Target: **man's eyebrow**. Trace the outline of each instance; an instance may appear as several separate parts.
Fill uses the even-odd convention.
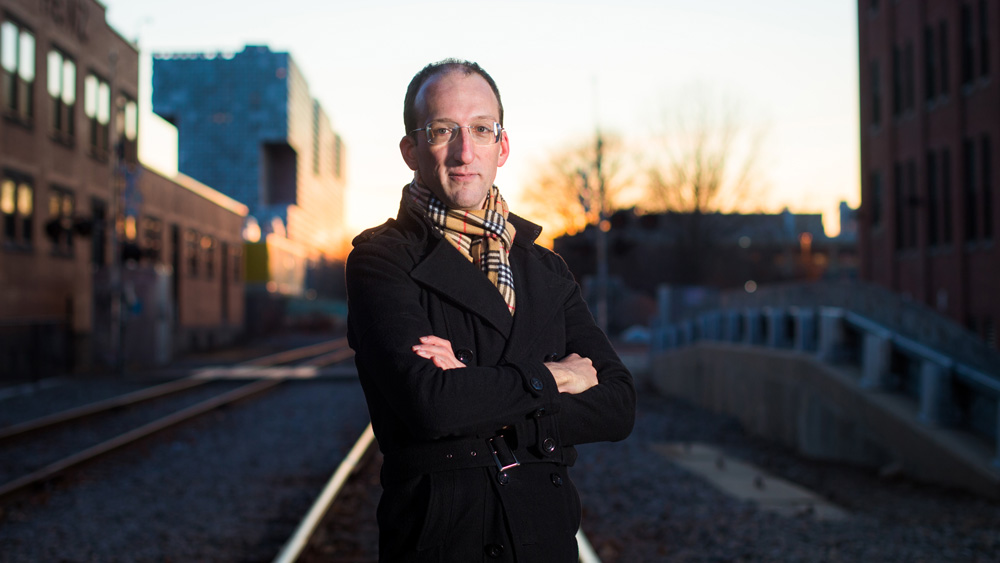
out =
[[[459,123],[456,119],[445,117],[441,117],[437,118],[429,119],[427,123],[440,122],[444,122]],[[486,120],[497,121],[497,117],[487,114],[471,117],[471,120]]]

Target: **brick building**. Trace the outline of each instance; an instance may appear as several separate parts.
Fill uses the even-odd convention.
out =
[[[34,377],[103,363],[165,361],[186,347],[230,340],[243,328],[241,228],[246,207],[188,178],[165,178],[138,163],[138,50],[106,23],[104,6],[95,0],[0,0],[0,299],[0,377]]]
[[[303,270],[344,255],[345,147],[318,101],[311,97],[306,80],[288,53],[272,52],[265,46],[247,46],[239,53],[155,54],[153,64],[153,111],[177,127],[179,143],[178,170],[210,185],[249,207],[250,221],[270,242],[250,249],[250,261],[260,260],[263,274],[247,281],[265,282],[272,292],[294,295],[303,293],[307,277]],[[274,269],[285,263],[296,265],[292,268]]]
[[[1000,181],[997,164],[1000,139],[1000,84],[993,78],[1000,62],[1000,4],[990,0],[860,0],[858,5],[860,92],[862,201],[859,230],[862,278],[878,283],[941,312],[974,331],[990,344],[997,346],[997,324],[1000,319],[1000,247],[997,243],[997,229],[1000,218]]]

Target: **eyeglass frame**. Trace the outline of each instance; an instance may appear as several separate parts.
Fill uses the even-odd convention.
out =
[[[456,133],[458,129],[468,129],[471,135],[471,128],[474,125],[460,125],[456,123],[451,129],[451,138],[445,143],[434,144],[431,140],[431,130],[433,123],[429,123],[423,127],[411,130],[409,133],[415,133],[419,131],[424,131],[426,139],[429,145],[436,146],[446,145],[457,139]],[[500,123],[494,120],[493,122],[494,134],[494,142],[483,145],[474,142],[477,146],[487,146],[498,143],[502,137],[502,132],[506,130]]]

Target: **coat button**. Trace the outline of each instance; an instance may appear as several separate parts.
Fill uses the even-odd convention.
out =
[[[499,483],[502,485],[504,485],[508,484],[510,480],[509,475],[506,471],[497,474],[497,478]]]
[[[542,448],[545,453],[550,454],[554,452],[556,448],[556,443],[554,439],[550,438],[545,438],[542,443]]]
[[[559,356],[559,354],[555,352],[554,352],[547,354],[544,358],[544,362],[554,362],[558,360]]]
[[[539,418],[545,415],[547,410],[543,407],[541,407],[536,410],[533,414],[535,418]]]
[[[473,352],[470,350],[465,348],[461,348],[455,351],[456,358],[465,365],[469,365],[472,360],[474,356]]]
[[[552,482],[554,486],[559,487],[561,487],[563,483],[563,480],[561,476],[557,473],[552,473],[550,476]]]
[[[486,555],[491,558],[499,558],[503,554],[504,548],[502,545],[496,544],[487,544],[484,548]]]
[[[541,391],[544,387],[543,383],[539,378],[535,377],[530,379],[530,384],[533,389],[537,391]]]

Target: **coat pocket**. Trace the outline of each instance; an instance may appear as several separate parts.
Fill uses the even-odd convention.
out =
[[[418,550],[430,549],[441,545],[445,542],[452,527],[452,518],[456,487],[455,478],[455,472],[451,471],[433,473],[425,476],[429,483],[429,495],[422,528],[417,545]]]

